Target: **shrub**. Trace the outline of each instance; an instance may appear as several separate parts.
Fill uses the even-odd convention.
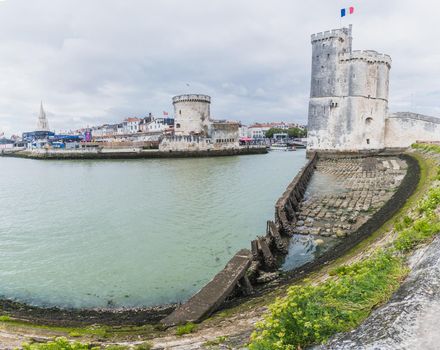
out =
[[[186,323],[185,325],[181,325],[177,327],[176,332],[177,335],[180,336],[187,334],[193,333],[196,329],[197,328],[195,324],[193,323]]]
[[[7,322],[11,321],[11,320],[10,316],[6,315],[2,315],[1,317],[0,315],[0,322]]]

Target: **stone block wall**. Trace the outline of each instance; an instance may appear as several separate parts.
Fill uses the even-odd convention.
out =
[[[385,130],[385,146],[388,148],[405,148],[418,141],[440,141],[440,118],[431,117],[407,112],[403,112],[399,113],[396,113],[387,118]]]
[[[298,174],[289,185],[286,190],[277,202],[275,208],[275,223],[281,233],[285,235],[291,235],[291,227],[296,221],[296,215],[299,211],[299,205],[304,196],[308,184],[313,174],[318,158],[317,153],[312,154],[308,162],[302,170]]]

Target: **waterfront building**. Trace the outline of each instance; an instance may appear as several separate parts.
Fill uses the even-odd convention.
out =
[[[225,149],[233,149],[239,147],[239,123],[235,121],[217,120],[211,118],[210,111],[211,97],[207,95],[197,94],[186,94],[173,97],[172,101],[174,108],[174,137],[165,137],[159,145],[159,149],[163,151],[204,151],[214,149],[218,150]]]
[[[407,112],[390,114],[388,108],[389,84],[389,77],[392,61],[390,56],[371,50],[358,51],[352,49],[352,25],[347,28],[342,28],[311,35],[312,53],[311,88],[308,117],[308,151],[342,151],[379,150],[388,147],[404,148],[417,141],[440,141],[440,119]]]
[[[9,149],[14,147],[14,145],[15,141],[8,139],[4,138],[0,138],[0,149]]]
[[[139,132],[139,128],[141,121],[141,119],[137,118],[128,118],[122,123],[123,127],[123,133],[126,134],[133,134]]]
[[[249,131],[248,126],[241,124],[240,123],[239,130],[239,138],[241,139],[248,138],[248,133]]]
[[[173,130],[174,126],[174,119],[172,118],[156,118],[152,116],[146,118],[141,122],[140,127],[140,131],[144,133],[158,133],[156,132],[163,133],[170,132]]]
[[[55,133],[49,130],[49,125],[46,114],[44,110],[42,102],[41,101],[40,107],[40,111],[39,115],[37,119],[37,123],[36,130],[31,132],[24,132],[22,135],[22,140],[26,143],[28,148],[39,148],[43,147],[49,143],[49,137],[55,136]]]

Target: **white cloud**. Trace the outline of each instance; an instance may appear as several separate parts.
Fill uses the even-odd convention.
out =
[[[294,0],[185,0],[93,0],[10,0],[0,3],[0,129],[9,133],[30,130],[34,127],[40,100],[45,101],[52,128],[69,129],[105,122],[117,121],[127,116],[172,111],[171,97],[178,93],[195,92],[210,94],[213,98],[212,110],[215,117],[236,119],[247,122],[277,119],[305,122],[310,81],[310,34],[354,23],[354,48],[359,49],[372,49],[390,54],[392,58],[390,109],[394,111],[411,109],[421,113],[439,115],[440,46],[437,39],[437,20],[440,16],[440,4],[432,0],[409,1],[405,0],[370,1],[314,0],[309,2]],[[354,4],[356,13],[342,20],[338,17],[339,9]]]

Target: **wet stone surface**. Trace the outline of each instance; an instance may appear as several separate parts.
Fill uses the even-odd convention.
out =
[[[396,157],[372,157],[368,158],[348,159],[332,159],[319,161],[310,185],[298,214],[298,220],[294,229],[295,234],[318,236],[315,238],[329,237],[342,239],[354,232],[364,223],[387,201],[391,198],[406,174],[407,164],[402,160]]]

